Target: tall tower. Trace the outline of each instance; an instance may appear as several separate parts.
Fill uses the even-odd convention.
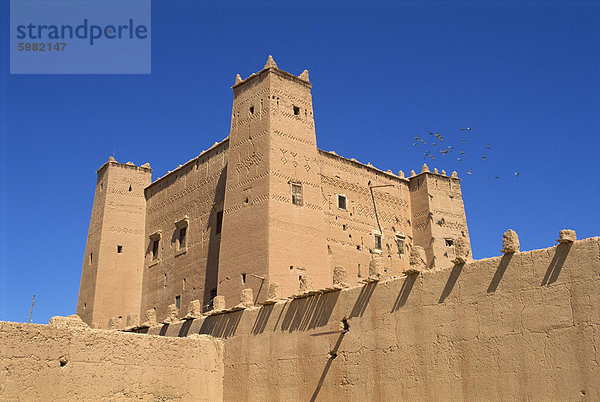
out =
[[[442,170],[442,174],[430,172],[428,166],[424,165],[421,173],[411,177],[409,186],[411,198],[412,221],[414,245],[421,246],[426,250],[428,268],[451,266],[455,255],[454,246],[458,238],[465,239],[470,248],[470,242],[460,184],[460,180],[454,172],[449,178]],[[468,258],[472,260],[472,254],[469,250]]]
[[[139,314],[141,299],[145,238],[145,203],[144,188],[151,183],[151,167],[147,164],[139,167],[130,162],[126,164],[118,163],[112,157],[97,170],[97,181],[83,265],[77,308],[77,314],[88,324],[106,328],[111,317],[125,317],[129,314]]]
[[[298,291],[299,275],[309,275],[316,285],[324,286],[331,283],[331,274],[327,256],[325,221],[322,209],[323,197],[320,190],[320,180],[310,81],[306,70],[299,77],[280,70],[270,56],[262,71],[243,80],[238,75],[233,89],[234,93],[220,253],[218,293],[226,296],[228,306],[237,303],[241,288],[252,288],[257,301],[265,299],[269,283],[277,281],[288,295]]]

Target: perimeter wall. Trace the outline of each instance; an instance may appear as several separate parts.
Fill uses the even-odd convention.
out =
[[[103,330],[66,329],[30,324],[0,323],[0,399],[119,399],[136,398],[156,400],[198,399],[213,400],[456,400],[507,399],[557,400],[600,399],[600,308],[600,236],[554,247],[481,260],[463,265],[394,279],[230,313],[218,314],[177,324],[151,327],[148,334],[129,334]],[[195,334],[207,334],[224,340],[213,339]]]
[[[201,333],[225,338],[224,400],[382,400],[517,399],[552,400],[600,399],[600,308],[600,238],[596,237],[544,249],[476,261],[465,265],[371,284],[339,292],[328,293],[238,312],[217,315],[180,325],[151,329],[172,336]],[[344,319],[349,329],[344,332]]]

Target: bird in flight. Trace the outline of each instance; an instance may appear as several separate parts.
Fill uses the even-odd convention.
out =
[[[465,128],[462,128],[459,130],[464,131],[471,131],[471,127],[469,126]]]
[[[490,144],[487,144],[487,149],[490,149],[491,148]]]
[[[470,175],[472,174],[472,169],[470,169],[466,172]]]
[[[462,163],[462,159],[460,158],[456,159],[461,163]]]
[[[499,179],[499,176],[495,176],[495,179]]]
[[[461,139],[461,141],[464,145],[466,143],[465,139]]]
[[[483,160],[486,160],[486,156],[484,154],[482,157]]]
[[[516,172],[514,173],[516,177],[519,177],[520,175],[520,173],[518,172]]]
[[[465,156],[466,154],[466,152],[465,151],[461,151],[461,155]]]

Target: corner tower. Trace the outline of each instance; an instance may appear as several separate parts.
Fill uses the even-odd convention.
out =
[[[237,75],[234,90],[227,174],[219,264],[219,278],[218,293],[226,297],[228,305],[237,304],[241,288],[252,288],[257,301],[265,299],[269,283],[278,282],[285,294],[298,292],[299,272],[311,276],[316,285],[329,285],[332,278],[328,262],[325,225],[322,208],[323,198],[321,193],[310,81],[306,70],[298,77],[279,69],[270,55],[267,63],[261,71],[243,80]]]
[[[118,163],[112,158],[97,170],[97,180],[93,206],[83,264],[77,308],[77,313],[87,324],[107,328],[110,318],[120,316],[124,318],[129,314],[139,314],[141,300],[143,267],[144,263],[145,200],[144,189],[151,181],[151,170],[148,164],[139,167],[130,162],[126,164]]]
[[[424,247],[427,258],[427,266],[431,268],[452,266],[455,255],[455,242],[460,238],[466,240],[469,249],[468,260],[472,259],[470,242],[460,184],[460,180],[454,171],[449,178],[443,170],[441,175],[437,171],[431,172],[425,163],[420,174],[410,177],[409,187],[410,191],[414,245]]]

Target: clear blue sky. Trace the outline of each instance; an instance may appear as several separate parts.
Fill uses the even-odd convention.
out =
[[[574,228],[580,238],[600,235],[599,189],[600,113],[600,2],[451,2],[367,2],[345,1],[245,2],[162,0],[152,3],[152,75],[8,75],[8,0],[0,0],[0,158],[0,320],[27,321],[32,294],[37,294],[32,321],[46,324],[51,316],[74,314],[97,169],[114,152],[118,162],[151,163],[156,179],[228,135],[233,85],[236,72],[245,77],[261,69],[270,53],[281,68],[297,75],[307,67],[312,81],[318,147],[388,170],[421,171],[424,148],[412,146],[414,135],[426,137],[430,129],[441,134],[469,155],[461,165],[453,155],[426,161],[431,168],[459,170],[474,256],[480,258],[499,255],[502,232],[511,227],[519,233],[523,250],[553,246],[561,228]],[[458,141],[459,128],[471,126],[469,142],[463,146]]]

